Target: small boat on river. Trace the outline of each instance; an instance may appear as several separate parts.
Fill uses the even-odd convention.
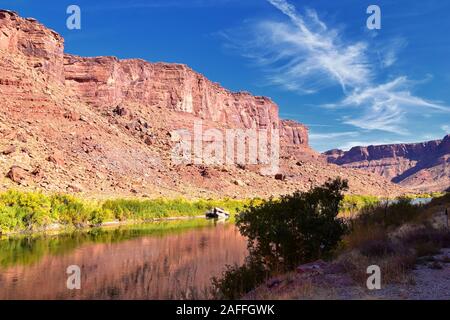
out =
[[[230,217],[230,213],[221,208],[214,208],[206,212],[206,214],[205,214],[207,219],[226,219]]]

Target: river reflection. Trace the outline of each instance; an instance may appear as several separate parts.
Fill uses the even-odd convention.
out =
[[[242,263],[247,255],[246,242],[232,223],[216,224],[202,220],[183,221],[121,227],[116,229],[99,229],[88,232],[67,235],[0,240],[0,299],[160,299],[203,298],[210,286],[210,278],[221,274],[227,264]],[[81,290],[68,290],[66,286],[67,277],[66,268],[71,265],[78,265],[81,269]]]

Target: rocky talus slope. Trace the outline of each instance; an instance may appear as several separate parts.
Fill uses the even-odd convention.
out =
[[[431,141],[420,143],[383,145],[363,147],[355,147],[350,150],[345,152],[341,150],[331,150],[323,154],[329,162],[348,168],[361,169],[380,175],[393,182],[413,189],[418,192],[431,191],[446,191],[450,186],[450,135],[446,135],[442,140]]]
[[[267,97],[257,97],[245,92],[234,93],[227,90],[182,64],[152,63],[136,59],[122,60],[112,57],[85,58],[64,53],[64,40],[60,35],[31,18],[22,18],[12,11],[0,10],[0,162],[0,189],[17,188],[55,192],[81,193],[94,197],[133,196],[245,197],[278,195],[319,184],[332,177],[341,176],[349,179],[352,193],[399,194],[403,189],[375,175],[326,163],[308,144],[308,129],[300,123],[280,119],[277,105]],[[186,163],[179,164],[171,157],[181,135],[179,130],[189,133],[200,120],[204,130],[213,128],[220,133],[228,129],[253,129],[279,132],[280,148],[280,169],[270,174],[260,172],[263,165],[260,159],[253,165]],[[221,138],[217,135],[203,143],[207,144]]]

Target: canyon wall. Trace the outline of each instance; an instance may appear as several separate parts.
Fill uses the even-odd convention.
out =
[[[232,92],[209,80],[205,77],[182,64],[152,63],[137,59],[122,60],[112,57],[84,58],[65,54],[64,65],[66,83],[83,101],[96,108],[110,109],[116,106],[126,106],[131,103],[138,103],[149,108],[165,108],[175,111],[189,113],[202,119],[212,121],[233,128],[280,129],[286,143],[292,145],[308,147],[308,131],[306,127],[294,121],[285,122],[280,120],[278,114],[278,106],[268,97],[254,96],[246,92]]]
[[[153,63],[138,59],[120,60],[114,57],[102,57],[86,58],[64,53],[64,39],[54,31],[47,28],[32,18],[21,18],[13,11],[3,10],[0,13],[0,48],[12,56],[21,55],[27,58],[23,61],[42,75],[44,81],[64,84],[66,90],[70,90],[82,101],[95,108],[106,110],[119,106],[125,106],[130,103],[137,103],[146,108],[166,108],[173,111],[190,113],[199,118],[219,123],[231,128],[280,129],[287,144],[307,147],[308,137],[307,127],[292,121],[284,127],[278,116],[278,106],[270,99],[266,97],[254,96],[246,92],[232,92],[215,83],[183,64]],[[0,79],[0,84],[14,84],[20,88],[21,76],[12,70],[5,70],[9,79]]]
[[[402,189],[376,176],[327,164],[308,145],[308,128],[295,121],[280,119],[277,105],[269,98],[252,95],[246,92],[231,92],[182,64],[164,63],[152,63],[137,59],[120,60],[114,57],[100,57],[86,58],[64,53],[64,39],[32,18],[22,18],[12,11],[0,10],[0,157],[0,191],[12,188],[43,190],[50,192],[88,193],[93,196],[135,196],[158,197],[162,196],[217,197],[267,197],[290,193],[324,183],[330,178],[344,176],[350,180],[351,192],[379,194],[388,188],[393,194],[401,193]],[[278,129],[280,133],[280,162],[276,174],[264,175],[260,170],[263,163],[243,165],[211,165],[204,163],[180,164],[173,160],[175,129],[192,129],[193,123],[201,120],[205,129]]]
[[[411,185],[419,190],[426,191],[446,190],[450,185],[450,135],[446,135],[442,140],[437,140],[419,143],[382,145],[363,147],[358,146],[346,151],[336,149],[325,152],[324,155],[329,163],[332,163],[349,168],[360,169],[372,172],[380,175],[396,183]]]
[[[14,12],[6,10],[0,10],[0,48],[11,55],[22,54],[28,58],[28,63],[32,65],[35,69],[40,70],[47,80],[53,80],[62,83],[64,82],[64,74],[63,65],[64,57],[63,53],[64,49],[64,39],[56,32],[47,28],[32,18],[21,18]]]

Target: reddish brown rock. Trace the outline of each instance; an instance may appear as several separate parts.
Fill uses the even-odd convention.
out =
[[[21,183],[25,180],[28,175],[28,171],[18,166],[15,166],[11,167],[6,176],[14,182],[17,183]]]
[[[278,107],[267,97],[257,97],[245,92],[233,93],[210,81],[202,75],[182,64],[152,63],[137,59],[121,60],[113,57],[84,58],[71,55],[65,55],[65,63],[66,85],[70,87],[87,103],[97,108],[108,108],[122,104],[140,103],[149,107],[154,107],[189,113],[210,120],[222,123],[227,126],[239,128],[258,128],[262,129],[279,128]],[[299,138],[297,133],[291,133],[291,139],[302,140],[308,140],[304,137]],[[123,113],[119,106],[114,111]]]
[[[16,151],[16,147],[12,145],[8,147],[1,153],[4,155],[9,155],[15,152]]]
[[[39,166],[46,177],[39,185],[48,189],[76,192],[81,189],[72,186],[82,185],[85,192],[95,196],[129,196],[131,181],[135,182],[140,193],[152,196],[227,197],[237,198],[286,194],[312,185],[308,181],[320,183],[338,175],[343,175],[350,180],[351,190],[373,193],[388,190],[394,195],[402,190],[382,179],[351,170],[340,169],[319,159],[317,153],[308,147],[308,128],[294,121],[280,120],[277,106],[270,98],[254,96],[246,92],[231,92],[182,64],[152,63],[137,59],[123,60],[111,57],[83,58],[63,53],[64,42],[62,38],[33,19],[24,19],[11,12],[0,10],[0,129],[0,145],[7,146],[13,138],[26,145],[27,154],[17,158],[17,165],[28,168],[32,157],[34,167]],[[261,164],[229,164],[225,170],[219,165],[203,165],[196,163],[191,166],[175,164],[171,159],[174,143],[172,131],[182,129],[191,132],[195,123],[201,121],[205,129],[218,129],[221,133],[228,129],[279,129],[281,146],[280,171],[289,175],[289,183],[277,183],[271,170],[269,175],[260,174]],[[7,172],[12,164],[0,161],[0,169]],[[61,153],[58,157],[50,154],[48,150],[56,150]],[[244,181],[245,188],[235,184],[235,180]],[[301,160],[304,166],[294,165]],[[33,181],[39,176],[32,174]]]
[[[69,111],[64,114],[64,116],[65,118],[70,120],[73,121],[79,121],[81,117],[79,113],[74,111]]]
[[[286,146],[299,146],[308,147],[309,145],[308,132],[308,128],[304,125],[292,120],[281,120],[281,135],[284,142]]]
[[[444,191],[450,184],[450,172],[448,168],[450,161],[450,134],[443,138],[445,139],[419,143],[382,145],[363,147],[354,147],[346,152],[336,149],[325,152],[324,154],[328,162],[337,164],[345,167],[365,170],[375,173],[393,181],[393,182],[411,186],[420,191]]]
[[[114,114],[121,116],[126,116],[128,113],[127,109],[123,107],[119,106],[117,106],[113,111]]]
[[[75,193],[79,193],[83,191],[81,187],[77,185],[73,184],[71,184],[67,186],[67,191],[70,192]]]
[[[2,32],[0,34],[0,49],[12,54],[20,53],[28,57],[33,67],[49,80],[55,81],[63,83],[64,79],[63,62],[63,56],[64,40],[60,35],[39,23],[34,19],[25,19],[21,18],[14,12],[6,10],[0,10],[0,28]],[[8,79],[10,85],[21,82],[20,80]]]
[[[44,178],[44,172],[40,166],[37,166],[31,173],[34,177],[38,178],[38,180]]]
[[[54,151],[47,159],[49,161],[59,166],[63,166],[65,163],[64,156],[62,152],[58,151]]]

